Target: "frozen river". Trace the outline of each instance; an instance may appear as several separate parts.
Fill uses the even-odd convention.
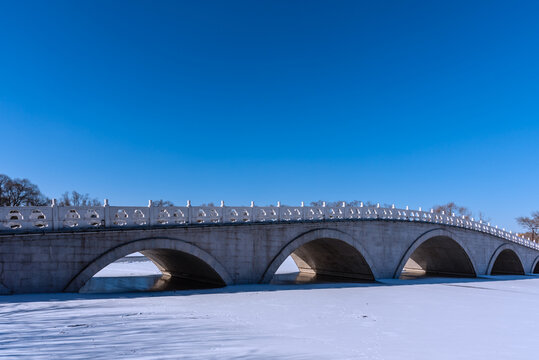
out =
[[[0,296],[0,359],[284,359],[532,359],[539,356],[537,336],[539,329],[539,277],[498,277],[486,279],[449,279],[383,280],[377,283],[363,284],[247,285],[208,290],[103,294],[52,294]],[[106,276],[141,275],[153,271],[149,263],[133,261],[126,264],[115,265],[99,275]]]

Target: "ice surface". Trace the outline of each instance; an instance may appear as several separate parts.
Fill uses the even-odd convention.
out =
[[[161,274],[161,272],[153,262],[146,260],[148,258],[143,258],[147,261],[142,261],[132,260],[128,261],[128,259],[135,259],[138,257],[128,257],[116,262],[110,264],[104,268],[95,275],[93,276],[100,277],[134,276],[150,275],[157,274]]]
[[[290,256],[285,259],[285,260],[278,269],[277,268],[276,274],[282,274],[289,273],[298,272],[299,270],[297,266],[293,260]]]
[[[221,289],[154,293],[108,294],[47,294],[0,296],[0,358],[42,359],[355,359],[532,359],[537,357],[539,346],[536,336],[539,325],[539,278],[498,276],[487,279],[448,279],[386,280],[372,284],[247,285],[226,287]]]

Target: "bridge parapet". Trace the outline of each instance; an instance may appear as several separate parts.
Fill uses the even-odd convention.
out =
[[[225,206],[223,202],[220,206],[191,206],[190,202],[185,206],[155,206],[150,202],[148,207],[126,206],[109,206],[106,199],[104,206],[56,206],[53,200],[52,206],[0,207],[0,233],[20,233],[54,231],[120,228],[155,227],[181,225],[253,223],[308,221],[361,220],[384,220],[422,222],[440,224],[468,229],[493,235],[539,251],[539,244],[487,223],[468,218],[430,211],[414,210],[408,208],[402,209],[392,207],[368,206],[349,206],[344,203],[340,206],[281,206],[279,202],[276,206],[246,206]]]

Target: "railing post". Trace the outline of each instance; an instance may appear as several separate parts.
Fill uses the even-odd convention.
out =
[[[150,227],[155,224],[154,217],[154,209],[152,200],[149,200],[148,203],[148,218],[149,216],[148,223],[148,227]]]
[[[227,223],[226,212],[224,200],[221,200],[220,204],[221,210],[221,212],[220,219],[219,219],[221,223]]]
[[[277,203],[277,214],[278,218],[277,218],[279,222],[282,220],[281,217],[281,203],[279,200]]]
[[[192,223],[193,216],[192,212],[191,201],[189,200],[187,200],[187,207],[188,219],[187,223],[190,224]]]
[[[52,213],[52,220],[51,218],[52,226],[52,230],[56,231],[57,230],[59,229],[59,210],[57,204],[57,200],[53,198],[51,201]]]
[[[104,218],[102,224],[104,228],[109,227],[111,226],[110,221],[110,212],[109,201],[108,199],[104,199],[104,205],[103,203],[104,209]]]
[[[256,222],[256,211],[254,201],[251,201],[250,208],[251,206],[250,216],[251,222]]]

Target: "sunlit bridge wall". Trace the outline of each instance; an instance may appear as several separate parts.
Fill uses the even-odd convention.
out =
[[[175,206],[165,207],[153,206],[151,200],[147,207],[127,206],[109,206],[107,199],[102,206],[93,206],[75,207],[57,206],[54,199],[51,206],[36,207],[32,206],[14,207],[0,207],[0,232],[32,232],[116,228],[159,227],[186,225],[246,223],[289,222],[353,220],[383,220],[421,222],[440,224],[473,230],[493,235],[527,247],[539,250],[539,245],[514,233],[482,221],[476,221],[472,218],[458,217],[453,214],[436,213],[431,209],[430,211],[414,210],[408,208],[398,209],[394,205],[388,208],[378,206],[348,206],[343,202],[341,206],[281,206],[279,202],[274,206],[255,206],[253,202],[250,206],[226,206],[222,201],[221,206],[192,206],[189,201],[186,206]]]

